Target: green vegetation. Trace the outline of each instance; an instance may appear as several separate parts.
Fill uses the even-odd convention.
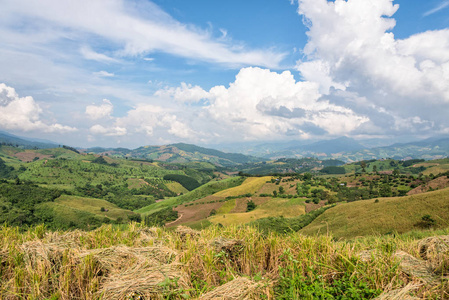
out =
[[[302,229],[300,233],[313,235],[319,233],[325,234],[329,233],[338,238],[353,238],[357,236],[362,236],[375,234],[404,233],[419,228],[423,228],[420,225],[423,220],[423,215],[428,215],[437,222],[431,224],[436,228],[445,228],[449,226],[447,219],[449,212],[449,189],[403,197],[391,198],[380,198],[377,203],[374,199],[341,204],[327,211],[317,218],[309,225]]]
[[[295,217],[290,218],[278,217],[274,217],[262,218],[250,223],[250,226],[254,226],[260,230],[266,233],[273,231],[279,233],[283,233],[296,232],[303,228],[309,224],[319,216],[327,210],[334,206],[327,206],[313,211],[306,214]]]
[[[41,188],[31,184],[22,184],[18,179],[15,184],[5,183],[7,182],[0,183],[0,223],[4,223],[17,226],[32,225],[48,221],[48,219],[44,217],[36,211],[37,205],[44,202],[52,202],[61,195],[60,191]]]
[[[175,221],[178,217],[178,212],[169,207],[165,207],[167,208],[162,208],[151,213],[146,215],[144,219],[144,224],[147,226],[163,226],[168,222]]]
[[[168,174],[164,176],[163,179],[169,181],[174,181],[179,183],[185,188],[189,191],[193,190],[199,187],[200,185],[198,181],[188,176],[176,174]]]
[[[185,194],[162,201],[142,208],[136,211],[143,214],[148,214],[161,208],[166,207],[174,207],[174,206],[194,201],[201,198],[211,195],[220,191],[240,185],[244,180],[244,178],[234,177],[219,181],[213,181],[206,184],[196,189]]]

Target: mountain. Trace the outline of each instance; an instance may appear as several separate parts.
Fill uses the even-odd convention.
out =
[[[420,141],[405,143],[398,143],[390,146],[367,149],[340,154],[333,157],[351,162],[356,161],[387,158],[400,159],[408,159],[412,158],[417,159],[425,159],[427,160],[444,158],[449,155],[449,138],[445,137],[435,137]]]
[[[299,150],[315,153],[323,153],[330,154],[344,152],[352,152],[361,150],[366,148],[360,144],[352,138],[345,137],[341,137],[336,139],[328,140],[321,141],[300,147]]]
[[[43,140],[32,138],[21,137],[5,132],[0,131],[0,144],[5,144],[9,145],[20,146],[21,148],[30,149],[36,148],[43,149],[53,148],[58,147],[58,144],[51,141]]]
[[[248,163],[261,161],[261,159],[251,156],[235,153],[228,153],[213,149],[201,147],[192,144],[179,143],[160,146],[144,146],[132,150],[124,148],[103,148],[99,147],[89,148],[84,151],[88,152],[92,152],[97,154],[114,156],[119,157],[126,157],[139,159],[163,161],[174,163],[207,162],[217,166],[233,166]]]

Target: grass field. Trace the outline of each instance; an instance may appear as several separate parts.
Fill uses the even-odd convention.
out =
[[[94,214],[100,217],[107,217],[115,220],[118,218],[127,219],[127,216],[134,214],[133,212],[128,210],[122,209],[111,203],[105,200],[99,199],[80,197],[76,196],[63,195],[53,202],[56,204],[65,206],[84,211]],[[102,206],[106,211],[101,211]]]
[[[276,217],[280,216],[289,217],[293,217],[305,214],[304,199],[292,199],[270,198],[263,197],[261,198],[264,202],[256,207],[256,209],[250,212],[225,213],[231,207],[232,203],[225,209],[220,209],[216,215],[207,219],[212,223],[217,224],[219,223],[225,226],[245,224],[258,219],[268,217]],[[257,204],[258,203],[257,198],[253,197],[253,201]],[[235,200],[246,201],[246,199],[233,199]],[[226,205],[233,200],[226,202]],[[235,208],[235,201],[234,206]]]
[[[215,193],[214,196],[223,197],[237,196],[249,193],[253,194],[259,191],[266,182],[267,181],[271,180],[272,176],[267,176],[263,177],[254,177],[246,178],[244,182],[240,185],[236,187],[231,188]]]
[[[449,295],[447,282],[449,257],[447,252],[431,257],[433,264],[442,264],[438,274],[427,271],[425,281],[410,266],[425,264],[420,255],[420,249],[417,245],[426,237],[447,234],[449,231],[425,231],[404,235],[362,238],[352,241],[336,241],[330,236],[319,236],[309,237],[296,233],[285,234],[263,233],[254,228],[233,226],[222,228],[211,226],[201,231],[182,228],[171,230],[160,228],[147,228],[136,223],[124,226],[105,225],[93,231],[50,231],[42,225],[22,231],[17,228],[0,225],[0,299],[174,299],[373,299],[380,295],[380,299],[405,299],[404,294],[410,299],[447,299]],[[404,254],[413,264],[404,262]],[[197,226],[209,226],[206,221]],[[436,236],[443,239],[448,237]]]
[[[177,182],[169,182],[164,184],[168,187],[168,189],[177,194],[184,194],[189,192],[188,190],[179,183]]]
[[[242,179],[239,177],[232,177],[220,181],[216,181],[210,182],[198,188],[183,195],[163,200],[163,201],[144,207],[136,211],[137,212],[143,214],[148,214],[154,211],[164,207],[173,207],[180,204],[194,201],[202,198],[216,193],[220,191],[228,189],[239,185],[242,183]]]
[[[449,221],[447,217],[449,214],[449,187],[447,189],[404,197],[388,198],[380,198],[378,202],[373,199],[340,204],[333,208],[328,210],[316,219],[310,224],[301,230],[302,234],[312,235],[320,233],[325,234],[329,233],[338,238],[352,238],[365,235],[395,233],[395,232],[402,233],[413,230],[420,229],[417,225],[421,222],[424,215],[430,215],[436,222],[435,228],[445,228],[449,226]]]

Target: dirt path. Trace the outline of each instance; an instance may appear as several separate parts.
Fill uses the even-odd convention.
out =
[[[171,222],[166,223],[165,226],[168,226],[180,220],[183,216],[183,214],[179,214],[181,215],[175,220]]]

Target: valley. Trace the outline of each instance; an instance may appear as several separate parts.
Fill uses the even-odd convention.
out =
[[[117,299],[134,299],[131,293],[150,299],[157,295],[170,295],[170,299],[208,297],[240,278],[246,278],[248,297],[272,297],[286,299],[299,295],[312,299],[318,295],[337,295],[343,293],[339,288],[352,288],[355,292],[349,299],[372,298],[397,289],[400,293],[407,282],[419,282],[420,278],[395,264],[399,249],[416,256],[416,241],[424,237],[448,233],[449,197],[449,159],[423,160],[374,159],[347,163],[336,159],[323,160],[316,158],[282,158],[271,160],[247,158],[243,155],[223,155],[220,151],[189,147],[193,151],[208,152],[209,157],[202,160],[199,153],[178,152],[190,160],[169,159],[159,160],[145,156],[137,158],[106,153],[84,152],[67,146],[47,149],[25,149],[3,144],[0,148],[0,221],[2,225],[2,275],[12,279],[10,270],[22,270],[20,280],[28,282],[35,275],[25,270],[29,261],[15,262],[9,254],[26,255],[46,274],[69,277],[67,273],[46,269],[49,262],[38,258],[28,250],[33,245],[48,256],[68,251],[64,245],[70,243],[70,259],[78,260],[91,250],[97,265],[81,264],[81,268],[98,268],[97,274],[87,278],[80,275],[66,279],[70,292],[51,286],[29,290],[18,284],[2,285],[1,297],[10,297],[9,290],[32,294],[34,298],[51,297],[55,298],[79,296],[96,300],[99,292]],[[118,275],[116,284],[121,290],[105,290],[111,277],[100,272],[118,274],[116,269],[104,265],[105,254],[100,255],[97,249],[105,248],[112,253],[127,251],[125,256],[141,260],[140,252],[152,245],[154,253],[173,250],[183,263],[183,268],[169,262],[157,265],[174,271],[164,289],[157,288],[167,279],[153,277],[145,287],[128,284],[132,289],[123,288],[127,278]],[[414,288],[412,293],[424,297],[445,291],[446,283],[436,283],[435,288]],[[375,256],[384,260],[382,264],[360,260],[358,252],[390,249]],[[98,294],[86,295],[71,284],[77,280],[93,283],[97,279],[105,283],[87,288]],[[7,243],[13,236],[27,242],[21,246]],[[337,276],[341,281],[319,280],[312,276]],[[154,270],[135,265],[150,276]],[[385,281],[380,280],[376,272],[388,274]],[[323,286],[307,291],[317,280]],[[305,251],[309,257],[302,257],[299,251]],[[319,264],[327,264],[331,269],[321,268]],[[57,268],[68,268],[63,261]],[[85,244],[89,235],[92,245]],[[338,276],[328,270],[339,270]]]

